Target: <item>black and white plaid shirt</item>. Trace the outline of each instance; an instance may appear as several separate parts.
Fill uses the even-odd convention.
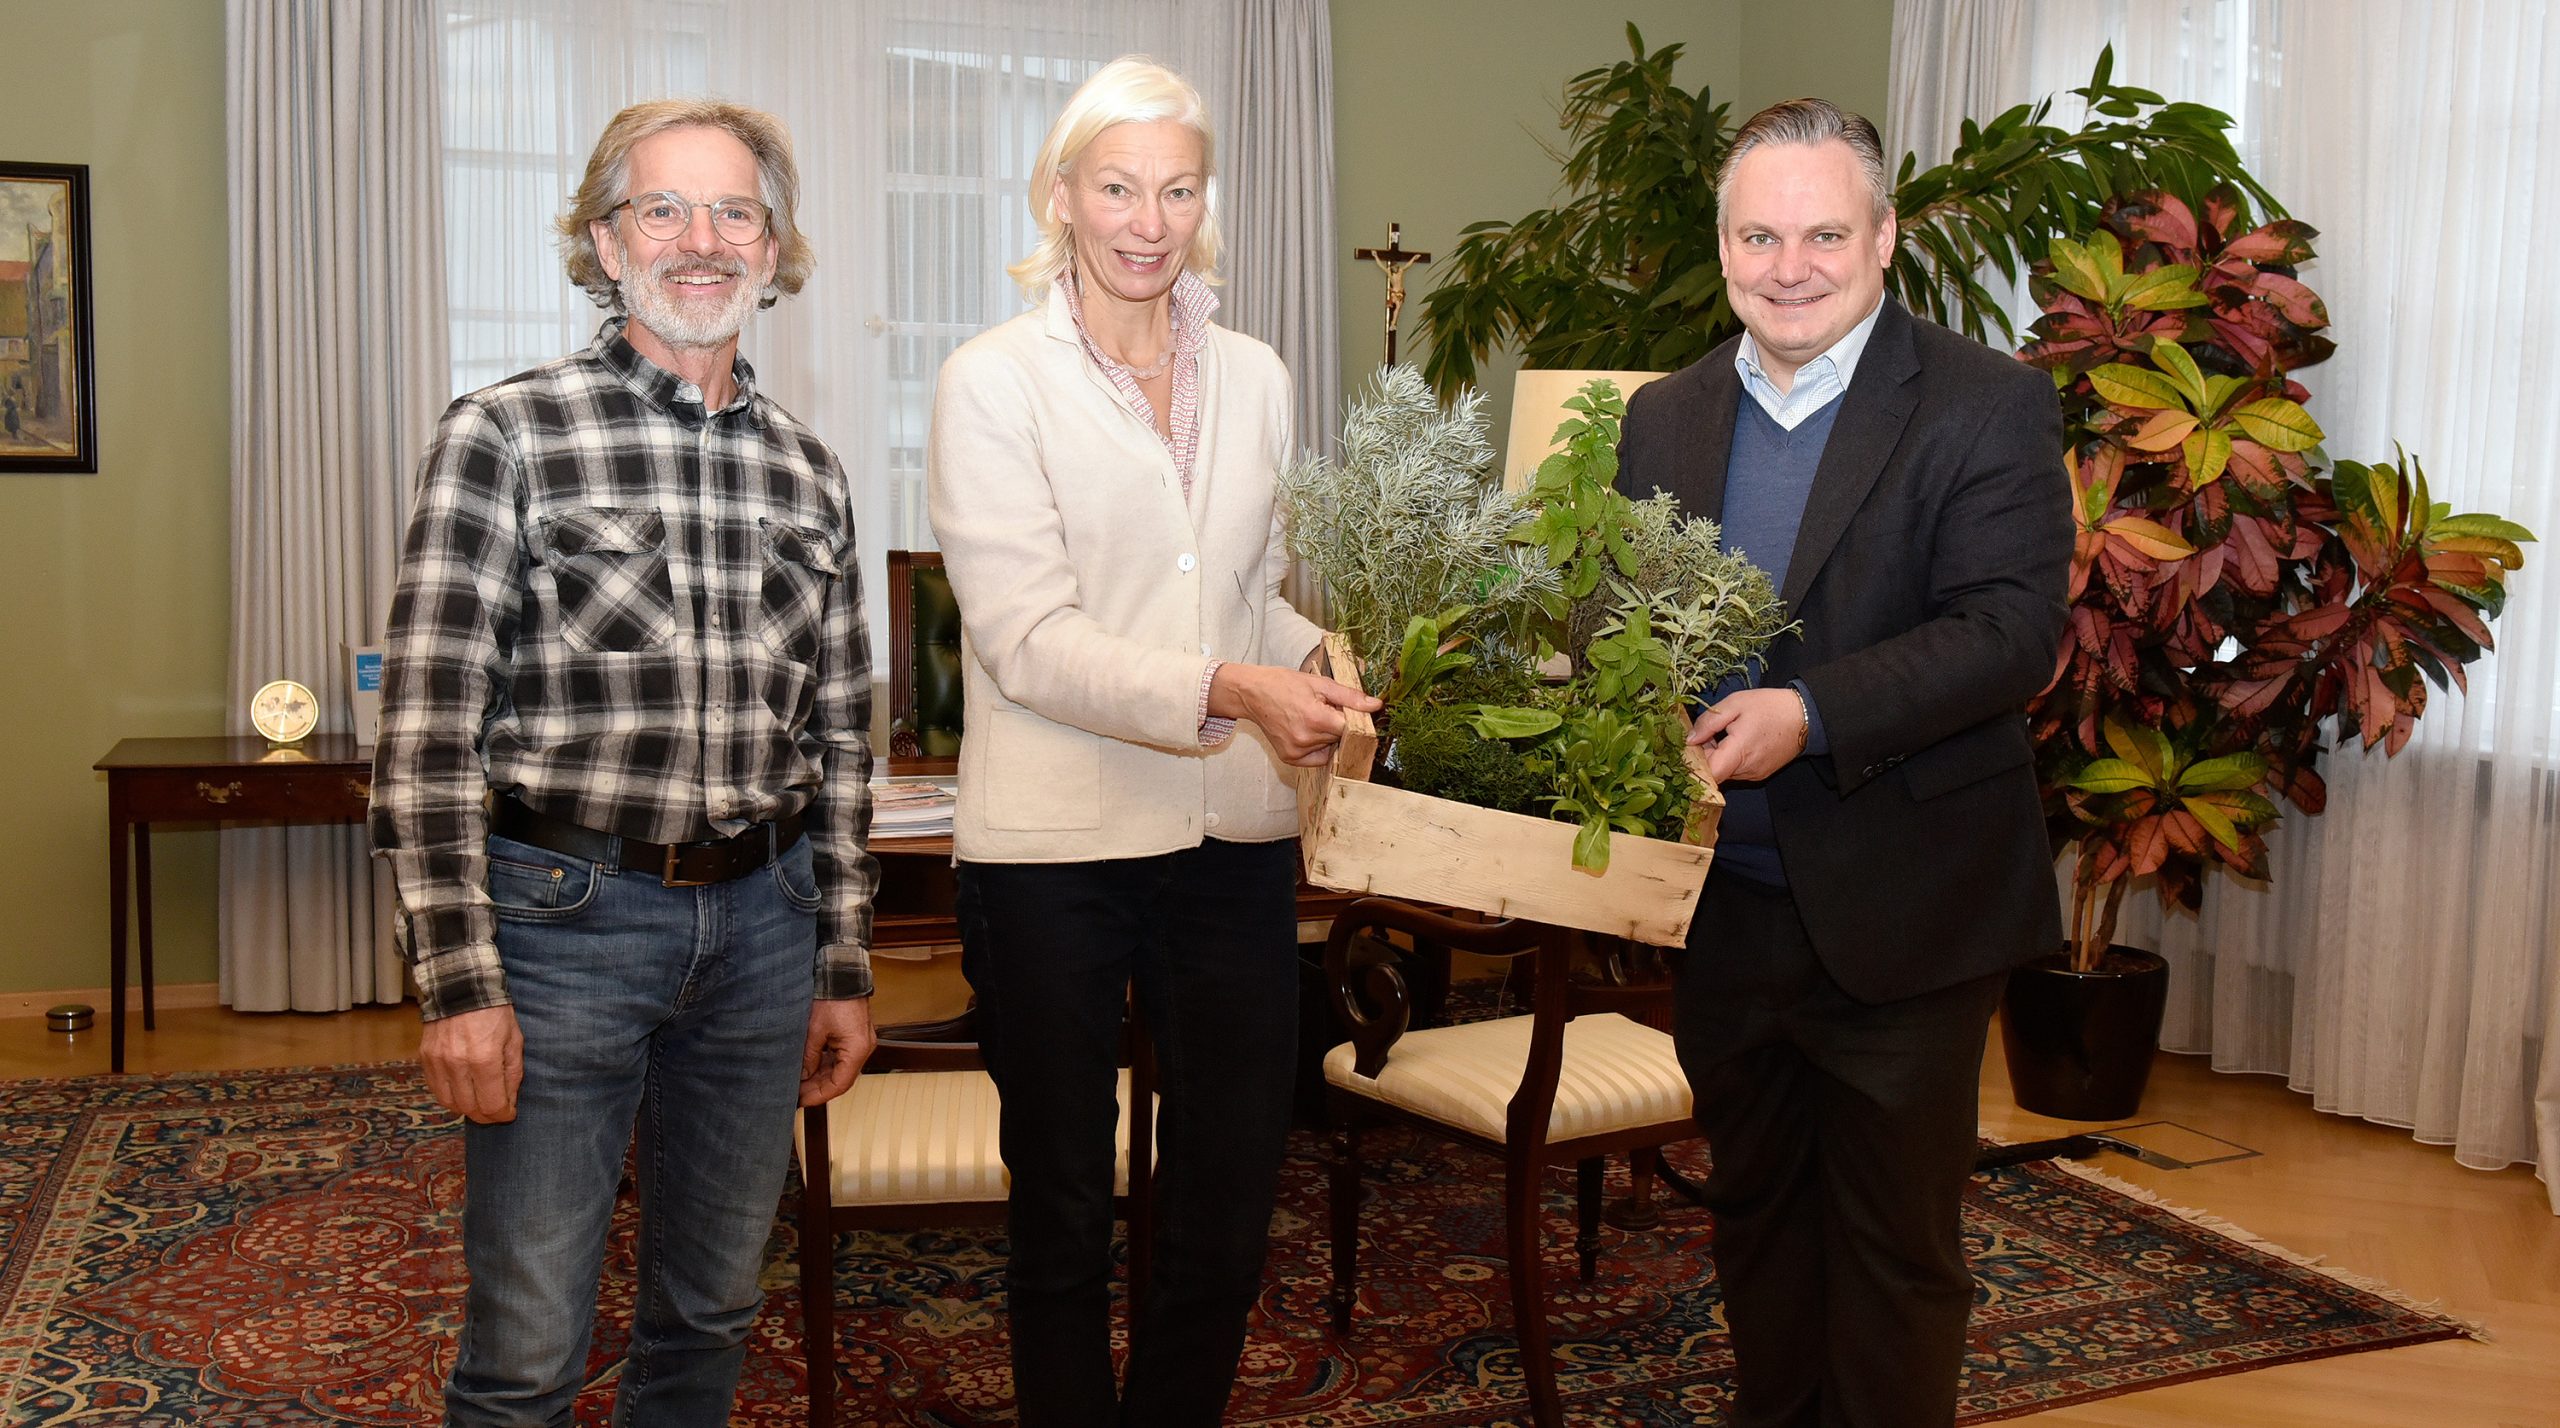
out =
[[[876,863],[869,854],[869,653],[854,553],[851,490],[832,452],[756,388],[750,366],[736,362],[736,399],[706,414],[697,388],[647,361],[622,337],[622,318],[607,320],[590,348],[456,400],[426,454],[390,617],[371,820],[372,840],[393,868],[407,947],[428,1020],[508,1002],[486,882],[484,790],[512,791],[546,814],[645,842],[681,842],[728,834],[805,809],[821,900],[816,984],[819,997],[865,996]]]

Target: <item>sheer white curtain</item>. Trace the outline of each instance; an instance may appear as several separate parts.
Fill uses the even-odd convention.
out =
[[[882,551],[931,546],[922,500],[923,453],[933,378],[952,347],[1024,307],[1004,267],[1029,251],[1035,236],[1025,198],[1029,166],[1050,122],[1075,87],[1113,56],[1146,52],[1184,72],[1211,102],[1228,172],[1276,122],[1302,126],[1311,86],[1330,94],[1322,62],[1263,79],[1250,106],[1240,101],[1237,56],[1247,0],[631,0],[442,0],[454,390],[466,390],[585,344],[602,314],[564,280],[547,234],[604,122],[623,104],[652,96],[712,93],[773,111],[791,127],[804,180],[801,222],[819,252],[812,283],[751,324],[743,349],[768,391],[826,438],[845,462],[862,498],[860,538],[874,629],[885,626]],[[1292,304],[1239,299],[1231,288],[1223,320],[1277,345],[1303,383],[1334,370],[1332,338],[1288,327]],[[1317,247],[1254,254],[1253,262],[1284,266],[1315,311],[1333,311],[1330,219]],[[1254,234],[1291,231],[1239,206],[1237,184],[1223,180],[1213,198],[1224,224]],[[1318,180],[1294,175],[1297,187],[1247,186],[1242,193],[1309,202]],[[1329,103],[1319,185],[1330,214]],[[1322,5],[1298,5],[1297,24],[1322,26]]]
[[[1926,161],[1943,157],[1955,130],[1930,54],[1997,53],[1996,65],[1951,68],[1974,114],[2084,82],[2100,38],[2115,39],[2121,79],[2235,113],[2251,170],[2322,238],[2306,279],[2328,302],[2338,355],[2301,375],[2334,455],[2389,460],[2395,440],[2424,461],[2435,498],[2461,510],[2495,510],[2559,542],[2560,282],[2536,241],[2560,223],[2560,28],[2546,0],[2457,0],[2419,7],[2388,0],[2044,0],[1904,0],[1897,7],[1892,116]],[[2126,934],[2170,954],[2178,976],[2163,1044],[2211,1055],[2218,1069],[2282,1073],[2321,1108],[2407,1128],[2481,1169],[2534,1161],[2560,1213],[2560,575],[2552,546],[2535,546],[2513,584],[2493,655],[2472,670],[2469,694],[2439,695],[2398,760],[2341,751],[2325,761],[2332,801],[2320,818],[2289,817],[2272,838],[2272,883],[2212,882],[2201,917],[2127,916]]]
[[[441,148],[435,124],[437,14],[433,0],[231,0],[227,14],[232,366],[232,733],[244,735],[247,696],[269,678],[296,677],[321,696],[323,731],[348,728],[346,663],[340,648],[379,640],[415,463],[446,397],[445,314],[437,236]],[[221,1000],[240,1009],[326,1011],[402,998],[407,984],[389,932],[390,891],[368,861],[363,828],[231,828],[222,835],[219,936]]]

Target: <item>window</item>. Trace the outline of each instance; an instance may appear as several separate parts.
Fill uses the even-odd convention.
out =
[[[861,554],[874,631],[885,628],[884,550],[932,545],[924,504],[924,459],[935,375],[953,348],[1025,307],[1005,267],[1031,250],[1036,234],[1025,200],[1027,175],[1048,125],[1073,88],[1111,57],[1138,49],[1170,55],[1189,42],[1171,0],[1099,0],[1067,7],[1031,0],[600,0],[447,0],[443,85],[448,292],[454,391],[465,392],[585,346],[602,312],[566,281],[550,233],[604,124],[624,103],[659,95],[718,94],[777,113],[792,130],[804,184],[799,220],[819,251],[818,271],[806,289],[751,324],[743,347],[768,392],[835,447],[857,489]]]

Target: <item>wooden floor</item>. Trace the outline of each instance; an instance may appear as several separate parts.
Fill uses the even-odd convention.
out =
[[[2216,1075],[2197,1058],[2162,1056],[2141,1119],[2169,1121],[2264,1152],[2257,1158],[2181,1171],[2156,1170],[2110,1155],[2102,1167],[2175,1203],[2210,1212],[2288,1248],[2385,1282],[2489,1328],[2496,1341],[2436,1343],[2234,1375],[2037,1416],[2033,1422],[2056,1425],[2246,1425],[2250,1428],[2553,1428],[2560,1423],[2560,1221],[2527,1167],[2485,1173],[2460,1168],[2446,1149],[2419,1145],[2397,1130],[2319,1114],[2274,1078]],[[395,1060],[414,1052],[415,1011],[397,1006],[326,1016],[171,1009],[153,1033],[133,1029],[128,1063],[139,1072]],[[0,1077],[92,1075],[105,1071],[107,1041],[101,1031],[66,1037],[45,1032],[40,1019],[0,1019]],[[1982,1122],[1988,1134],[2021,1141],[2081,1128],[2028,1115],[2010,1103],[1996,1045],[1983,1077]]]

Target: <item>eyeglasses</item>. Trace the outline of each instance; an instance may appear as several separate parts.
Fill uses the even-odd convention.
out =
[[[752,199],[731,196],[697,204],[669,190],[639,194],[618,204],[610,212],[628,207],[641,234],[660,242],[678,237],[690,224],[693,211],[698,208],[711,210],[713,231],[726,242],[740,247],[757,241],[765,232],[769,211],[765,204]]]

